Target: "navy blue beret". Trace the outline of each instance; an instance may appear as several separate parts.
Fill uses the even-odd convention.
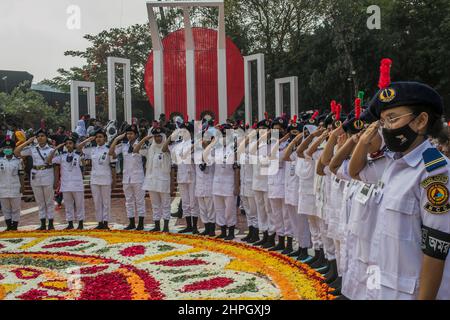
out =
[[[285,118],[281,117],[278,117],[274,119],[271,124],[271,127],[272,129],[275,125],[279,125],[283,127],[283,128],[287,128],[288,122]]]
[[[416,82],[394,82],[388,87],[378,91],[376,95],[372,99],[369,104],[369,111],[379,120],[382,111],[401,106],[430,106],[434,112],[439,115],[443,115],[444,109],[443,102],[441,96],[434,89],[427,85]]]

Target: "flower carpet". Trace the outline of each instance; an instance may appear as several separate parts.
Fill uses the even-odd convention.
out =
[[[141,232],[111,231],[61,231],[45,232],[25,231],[0,233],[0,299],[15,300],[177,300],[181,299],[286,300],[326,300],[335,298],[329,294],[330,288],[321,282],[321,276],[309,267],[283,255],[245,245],[238,242],[227,242],[210,238],[173,234]]]

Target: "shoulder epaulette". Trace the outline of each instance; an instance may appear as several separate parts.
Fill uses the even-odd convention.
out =
[[[431,172],[439,168],[443,167],[447,165],[447,162],[444,156],[435,148],[428,148],[423,154],[423,158],[425,166],[427,172]]]

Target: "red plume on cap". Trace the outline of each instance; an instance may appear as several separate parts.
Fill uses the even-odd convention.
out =
[[[360,98],[356,98],[355,101],[355,117],[358,121],[360,119],[361,113],[361,100]]]
[[[297,123],[298,117],[299,116],[295,115],[293,117],[292,123]]]
[[[254,123],[252,127],[252,129],[257,129],[257,123]]]
[[[311,118],[312,122],[313,121],[319,116],[319,111],[315,111]]]
[[[336,104],[337,104],[335,100],[332,100],[331,103],[331,112],[335,114],[336,112]]]
[[[383,89],[387,88],[391,83],[391,78],[390,71],[391,73],[392,60],[388,58],[384,58],[381,62],[380,71],[380,77],[378,86],[380,90]]]
[[[335,120],[338,121],[340,120],[341,116],[342,106],[341,104],[337,104],[336,107],[336,113],[335,113],[336,115]]]

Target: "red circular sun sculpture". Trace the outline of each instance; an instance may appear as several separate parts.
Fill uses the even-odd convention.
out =
[[[212,111],[218,117],[218,86],[217,31],[205,28],[192,28],[195,47],[196,96],[196,113],[198,119],[202,111]],[[186,58],[184,28],[167,35],[162,41],[164,49],[164,78],[165,100],[165,112],[168,116],[175,111],[185,115],[187,111],[186,70]],[[244,60],[239,49],[228,36],[226,40],[227,86],[228,108],[228,116],[232,115],[241,104],[244,97]],[[145,88],[151,105],[154,106],[153,52],[150,52],[145,71]]]

